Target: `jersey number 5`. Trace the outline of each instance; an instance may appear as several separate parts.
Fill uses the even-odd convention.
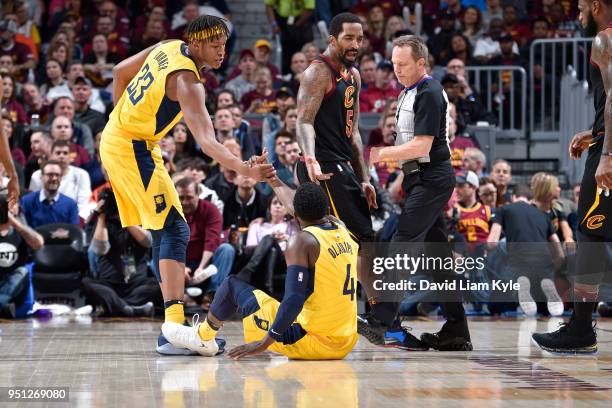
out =
[[[355,291],[355,284],[354,279],[355,278],[351,277],[350,270],[351,265],[347,263],[346,278],[346,279],[344,283],[343,294],[344,295],[350,295],[351,297],[351,301],[355,300],[354,299]]]
[[[153,76],[150,71],[149,64],[147,64],[140,70],[140,76],[127,87],[128,94],[131,102],[134,106],[141,100],[144,95],[144,92],[149,88],[153,81]]]

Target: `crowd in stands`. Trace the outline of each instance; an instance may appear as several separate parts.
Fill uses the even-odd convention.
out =
[[[366,35],[357,65],[361,75],[360,111],[379,114],[379,127],[366,136],[365,156],[371,147],[394,144],[396,100],[401,91],[389,59],[392,39],[420,27],[431,51],[430,66],[432,74],[441,80],[450,100],[449,135],[453,165],[457,172],[457,189],[448,207],[449,237],[462,257],[498,249],[500,240],[552,241],[555,235],[564,246],[559,256],[571,251],[576,225],[576,201],[560,200],[559,182],[553,174],[537,173],[529,186],[513,187],[511,163],[484,155],[467,127],[482,121],[496,124],[496,113],[485,110],[485,102],[466,75],[466,65],[525,65],[530,44],[534,39],[573,36],[578,32],[576,0],[451,0],[422,2],[421,21],[417,21],[416,0],[369,0],[336,2],[264,0],[271,33],[280,35],[283,56],[280,67],[274,64],[272,42],[262,37],[249,48],[234,51],[238,26],[232,24],[231,3],[224,0],[170,2],[165,0],[5,0],[0,7],[0,69],[3,78],[2,127],[16,164],[23,193],[18,213],[9,213],[0,200],[0,241],[2,245],[0,268],[0,314],[14,314],[14,304],[20,302],[27,279],[28,252],[41,248],[43,239],[33,230],[49,224],[74,224],[85,231],[89,266],[84,265],[83,294],[102,314],[128,316],[150,315],[162,301],[159,288],[150,270],[151,233],[139,227],[121,228],[115,199],[99,159],[99,140],[112,108],[112,70],[116,63],[164,39],[182,39],[187,24],[202,13],[226,17],[231,32],[225,62],[219,70],[205,72],[202,80],[218,140],[239,158],[247,159],[266,148],[281,180],[294,187],[293,170],[301,152],[296,140],[297,98],[301,74],[322,50],[314,41],[315,21],[329,21],[333,15],[348,9],[361,17]],[[283,295],[284,249],[298,227],[269,187],[222,167],[202,152],[186,124],[180,121],[159,143],[167,170],[173,178],[191,231],[185,273],[186,286],[197,289],[188,300],[206,309],[224,277],[233,273],[278,297]],[[391,238],[402,195],[399,163],[383,161],[370,169],[379,204],[372,216],[380,241]],[[512,214],[534,217],[529,231]],[[552,264],[546,278],[558,280],[560,268]],[[405,314],[424,310],[415,302],[407,302]],[[500,92],[508,92],[505,78]]]

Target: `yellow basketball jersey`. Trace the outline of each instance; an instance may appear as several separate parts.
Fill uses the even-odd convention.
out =
[[[329,227],[321,226],[310,226],[303,229],[313,235],[320,245],[320,253],[315,265],[313,293],[307,299],[297,320],[307,333],[328,338],[332,343],[336,338],[340,341],[356,334],[357,328],[357,308],[356,299],[357,281],[356,274],[358,245],[350,236],[349,232],[342,226],[335,224]]]
[[[172,128],[183,116],[178,102],[170,100],[166,94],[166,80],[169,74],[182,70],[193,71],[200,78],[199,72],[194,61],[188,54],[188,46],[183,41],[177,40],[165,43],[153,49],[147,57],[139,73],[131,80],[112,113],[106,130],[115,135],[121,135],[136,140],[144,140],[150,142],[156,142],[169,132]]]

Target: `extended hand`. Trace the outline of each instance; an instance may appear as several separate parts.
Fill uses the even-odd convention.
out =
[[[267,350],[268,346],[262,341],[257,341],[239,346],[234,348],[228,352],[228,356],[233,359],[237,360],[243,357],[251,355],[257,355],[262,353]]]
[[[18,179],[15,175],[9,179],[8,186],[7,185],[8,191],[8,200],[9,210],[13,210],[17,207],[20,193],[20,189]]]
[[[307,157],[305,160],[306,167],[308,172],[309,180],[317,184],[321,184],[319,182],[324,180],[328,180],[332,177],[333,173],[323,173],[317,160],[313,157]]]

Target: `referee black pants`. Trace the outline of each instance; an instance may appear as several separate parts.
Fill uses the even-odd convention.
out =
[[[444,211],[453,191],[456,182],[454,172],[449,161],[441,163],[420,165],[420,172],[405,177],[403,187],[406,197],[399,220],[397,230],[393,238],[392,242],[422,243],[425,256],[429,257],[452,258],[452,251],[448,239],[448,234],[444,215]],[[442,304],[446,319],[463,319],[464,312],[457,292],[445,293],[439,292],[439,298],[444,300]],[[373,308],[375,317],[386,325],[391,326],[396,317],[399,307],[399,303],[393,302],[375,304]],[[456,277],[454,271],[443,269],[432,271],[432,280],[436,282],[453,281]],[[418,251],[419,245],[411,245],[408,249],[409,253]],[[416,252],[413,256],[420,255]]]

